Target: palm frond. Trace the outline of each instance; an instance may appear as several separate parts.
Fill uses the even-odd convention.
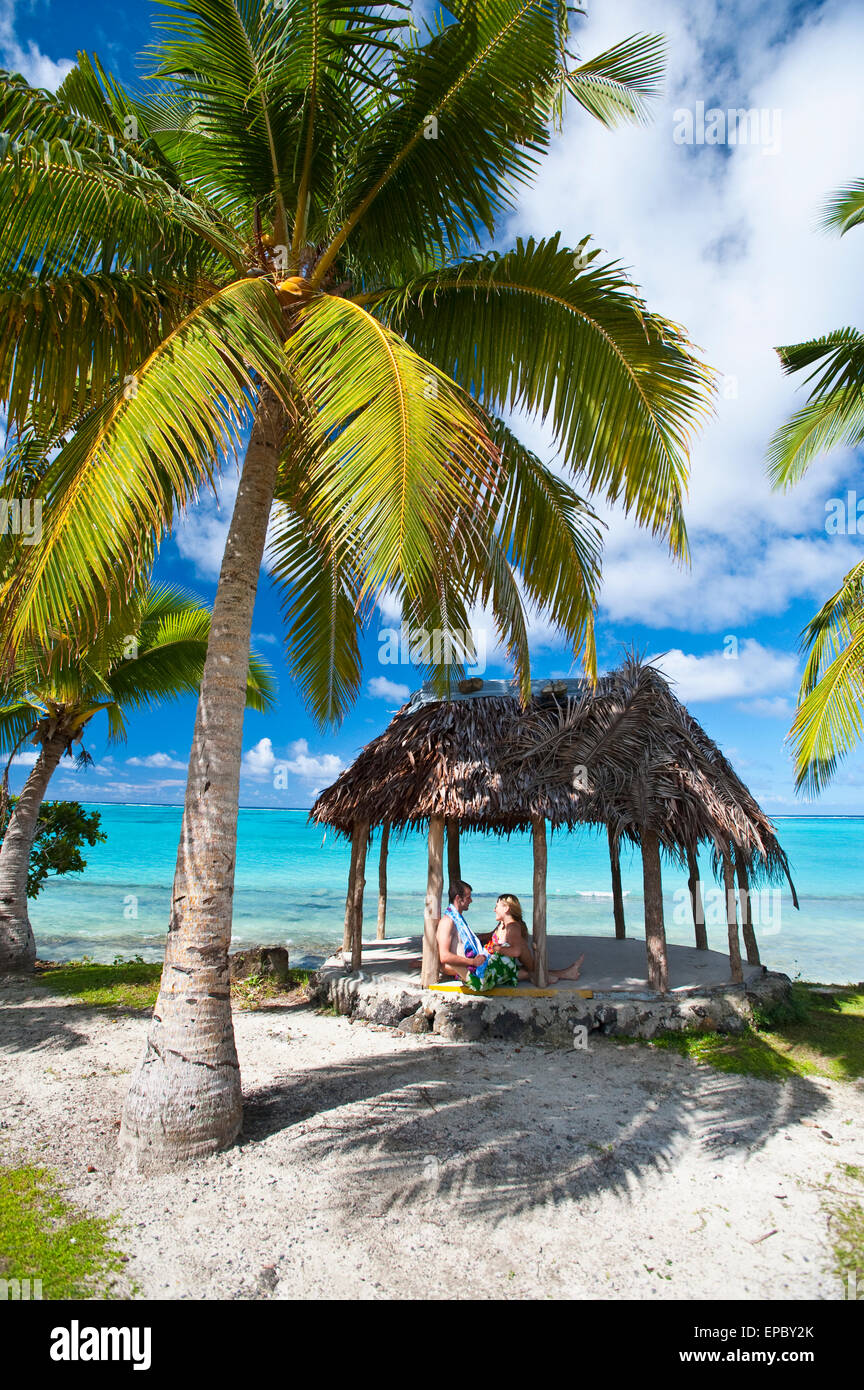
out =
[[[844,328],[807,342],[776,348],[784,370],[788,374],[813,366],[813,370],[804,380],[814,382],[807,403],[779,427],[769,442],[767,456],[769,477],[775,489],[788,487],[800,480],[817,455],[842,446],[854,448],[864,440],[864,335],[852,328]]]
[[[272,577],[281,591],[287,665],[305,703],[321,727],[339,724],[356,699],[361,684],[362,664],[359,644],[362,616],[359,602],[360,578],[352,563],[350,549],[337,538],[336,529],[326,516],[316,521],[309,515],[309,498],[296,487],[281,485],[268,548]]]
[[[41,712],[27,699],[15,699],[7,703],[8,693],[0,707],[0,753],[6,754],[15,749],[34,731]]]
[[[840,589],[827,601],[802,634],[802,649],[810,651],[802,679],[797,710],[789,736],[795,759],[796,788],[814,796],[821,792],[833,778],[839,762],[861,738],[864,708],[864,564],[862,560],[850,571]]]
[[[4,74],[0,87],[0,192],[6,212],[0,231],[0,246],[5,266],[51,275],[122,267],[139,270],[145,262],[154,270],[172,271],[190,282],[201,270],[202,248],[218,252],[225,267],[240,270],[242,263],[234,229],[204,199],[174,185],[161,167],[147,161],[142,150],[43,91],[29,87],[19,76]]]
[[[864,179],[858,179],[833,193],[824,206],[820,224],[822,230],[838,232],[842,235],[852,228],[864,224]]]
[[[73,420],[98,404],[112,384],[124,379],[176,328],[192,307],[191,297],[174,282],[161,282],[148,275],[113,271],[52,277],[19,274],[0,294],[0,398],[8,403],[10,419],[19,423],[26,419],[31,428],[50,431],[56,419]]]
[[[428,275],[374,301],[374,312],[493,411],[522,410],[547,417],[565,461],[591,491],[621,502],[639,523],[666,537],[675,554],[687,554],[681,501],[688,474],[687,454],[695,428],[708,411],[713,374],[698,358],[681,329],[649,311],[615,264],[594,265],[595,252],[579,255],[559,245],[558,236],[546,241],[518,241],[512,252],[477,257]]]
[[[493,464],[497,453],[472,402],[441,371],[415,353],[403,340],[354,303],[333,297],[323,297],[309,307],[286,346],[295,382],[310,411],[308,468],[313,489],[311,516],[322,524],[329,517],[336,529],[337,546],[349,548],[357,530],[364,532],[365,566],[360,598],[382,589],[401,576],[409,595],[426,591],[436,568],[436,555],[448,547],[448,518],[482,477],[484,460]]]
[[[561,79],[562,87],[590,114],[607,127],[613,128],[624,123],[646,124],[650,117],[650,102],[660,97],[665,61],[665,41],[662,35],[638,34],[566,72]]]
[[[394,60],[398,78],[398,99],[382,103],[380,112],[359,131],[349,155],[346,177],[329,244],[312,277],[317,285],[350,238],[350,255],[371,272],[398,279],[416,272],[417,265],[457,254],[465,242],[493,232],[497,216],[512,206],[515,189],[529,178],[548,143],[554,86],[558,77],[565,10],[554,0],[454,0],[449,17],[435,15],[425,42],[405,46]]]
[[[41,543],[18,557],[18,568],[0,587],[0,603],[7,648],[50,631],[75,630],[83,643],[91,639],[113,604],[126,598],[151,563],[154,542],[170,527],[176,510],[194,497],[224,453],[234,448],[256,400],[252,369],[287,401],[290,392],[281,340],[281,309],[271,287],[260,279],[235,282],[196,310],[136,369],[133,392],[117,387],[83,424],[51,464],[42,486],[44,526]],[[0,576],[8,573],[0,558]]]
[[[596,655],[593,642],[593,618],[601,576],[602,524],[586,501],[573,491],[569,484],[527,449],[502,421],[496,420],[490,433],[501,454],[501,504],[495,508],[496,529],[503,550],[521,578],[529,598],[539,611],[550,619],[569,642],[575,658],[582,658],[588,678],[596,676]]]

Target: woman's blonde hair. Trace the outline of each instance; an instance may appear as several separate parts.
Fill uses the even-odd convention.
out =
[[[520,901],[514,894],[505,893],[498,896],[497,902],[503,902],[509,907],[511,915],[520,925],[525,936],[528,936],[528,929],[523,917]]]

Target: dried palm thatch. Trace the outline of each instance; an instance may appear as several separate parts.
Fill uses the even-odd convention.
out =
[[[788,863],[772,824],[721,752],[673,693],[657,668],[630,655],[616,670],[600,678],[595,688],[580,680],[536,683],[526,708],[499,681],[451,700],[439,700],[424,689],[397,712],[390,724],[317,799],[309,816],[349,837],[355,824],[388,825],[396,832],[424,827],[432,817],[444,817],[467,829],[503,834],[527,829],[541,817],[553,827],[610,826],[615,839],[640,843],[644,830],[654,830],[665,850],[684,866],[688,851],[705,842],[714,849],[717,865],[730,849],[742,856],[752,883],[790,881]]]

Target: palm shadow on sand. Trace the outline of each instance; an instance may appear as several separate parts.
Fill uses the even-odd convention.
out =
[[[356,1216],[382,1217],[401,1208],[426,1208],[425,1218],[445,1225],[462,1214],[496,1220],[545,1205],[611,1191],[630,1199],[655,1176],[673,1170],[679,1149],[698,1132],[700,1146],[720,1165],[728,1155],[759,1149],[781,1126],[818,1114],[827,1102],[818,1088],[798,1076],[787,1084],[724,1073],[645,1048],[624,1047],[600,1038],[592,1059],[572,1052],[453,1044],[330,1065],[278,1080],[247,1094],[242,1144],[258,1144],[283,1135],[273,1158],[290,1168],[293,1152],[306,1163],[338,1160],[344,1179],[333,1193],[333,1204]],[[621,1088],[616,1095],[615,1067],[620,1064]]]

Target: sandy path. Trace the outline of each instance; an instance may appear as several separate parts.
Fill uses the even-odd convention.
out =
[[[864,1086],[818,1080],[773,1083],[723,1074],[661,1051],[594,1038],[589,1053],[448,1042],[316,1015],[309,1007],[234,1015],[248,1108],[242,1144],[182,1175],[143,1179],[116,1175],[116,1128],[129,1074],[142,1049],[147,1020],[97,1012],[8,980],[0,988],[0,1157],[30,1159],[56,1167],[74,1199],[98,1214],[120,1213],[129,1274],[145,1297],[397,1298],[465,1293],[512,1297],[559,1297],[841,1299],[844,1290],[826,1268],[830,1257],[818,1184],[842,1161],[864,1164]]]

